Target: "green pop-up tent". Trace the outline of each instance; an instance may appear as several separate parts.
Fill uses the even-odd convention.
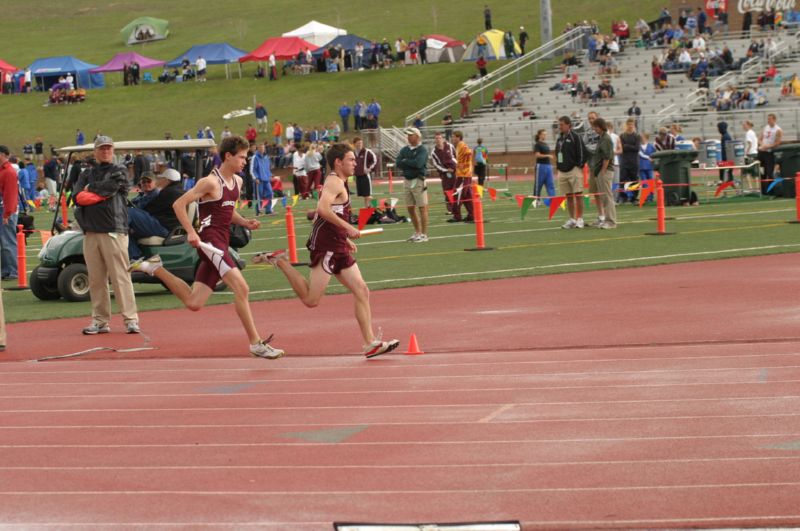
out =
[[[166,39],[169,34],[169,21],[151,17],[139,17],[128,24],[120,31],[124,42],[129,45],[159,40]]]

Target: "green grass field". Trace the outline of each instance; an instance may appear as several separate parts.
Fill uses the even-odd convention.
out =
[[[714,200],[711,192],[700,192],[701,207],[668,208],[668,215],[677,218],[667,222],[667,230],[678,234],[659,237],[644,235],[655,230],[655,208],[650,204],[641,209],[625,205],[618,208],[619,229],[610,231],[591,229],[565,231],[559,228],[566,218],[561,210],[548,222],[546,208],[531,209],[523,221],[515,201],[499,194],[497,202],[485,202],[486,244],[495,250],[484,252],[465,252],[475,245],[474,225],[445,223],[445,208],[434,190],[429,243],[414,244],[404,241],[413,231],[410,224],[384,225],[384,234],[362,239],[359,243],[358,261],[371,290],[602,269],[619,269],[650,265],[798,251],[799,226],[785,223],[796,216],[794,201],[731,196]],[[38,300],[28,291],[5,291],[3,296],[8,322],[90,315],[89,303],[46,302]],[[252,289],[252,301],[292,297],[284,277],[270,267],[250,265],[243,272]],[[277,207],[277,215],[262,218],[262,227],[242,253],[248,259],[256,252],[286,247],[284,209]],[[178,300],[159,286],[135,285],[140,311],[180,307]],[[296,209],[297,237],[300,248],[304,246],[310,227],[303,213],[314,204],[301,201]],[[37,263],[38,237],[34,237],[28,250],[30,271]],[[211,303],[226,303],[232,301],[229,291],[213,294]],[[528,193],[529,183],[511,182],[511,193]],[[547,283],[543,282],[536,293],[521,293],[520,297],[538,297],[547,294]],[[37,215],[37,227],[49,226],[51,219],[46,213]],[[647,297],[647,286],[631,286],[633,290]],[[333,281],[329,293],[341,292],[343,288]],[[747,279],[731,278],[731,288]],[[590,208],[585,218],[591,220],[595,212]],[[300,261],[308,256],[304,249],[299,252]],[[3,283],[6,289],[16,284],[8,281]],[[389,197],[384,186],[380,197]]]
[[[244,0],[231,4],[208,0],[166,2],[155,0],[105,2],[82,0],[66,3],[35,0],[27,2],[5,2],[2,59],[22,68],[41,56],[73,55],[90,63],[103,64],[117,53],[131,49],[157,59],[171,60],[194,44],[225,41],[244,50],[252,50],[267,38],[295,28],[313,18],[370,39],[416,38],[425,33],[443,33],[469,42],[483,27],[483,1],[470,0],[455,2],[413,0],[377,3],[364,0],[308,2],[299,6],[296,2]],[[224,124],[221,115],[253,104],[254,96],[266,105],[272,116],[312,126],[335,120],[341,101],[377,97],[384,105],[383,124],[400,124],[405,116],[458,88],[476,69],[471,63],[371,72],[286,77],[275,84],[253,79],[254,63],[245,64],[243,79],[224,80],[224,66],[210,66],[209,82],[202,85],[191,83],[169,86],[123,87],[119,73],[106,76],[108,88],[90,91],[87,103],[76,106],[43,107],[43,93],[0,98],[0,112],[6,125],[0,141],[19,151],[23,143],[40,136],[56,146],[72,144],[76,128],[81,128],[91,138],[98,129],[119,139],[161,138],[166,130],[177,136],[207,124],[219,132]],[[614,18],[627,18],[632,25],[637,17],[655,18],[660,4],[649,0],[630,6],[623,3],[597,4],[588,0],[566,0],[553,3],[555,34],[570,20],[596,18],[605,29]],[[538,42],[538,3],[524,0],[507,0],[501,4],[492,2],[494,27],[517,31],[524,24],[534,42]],[[135,47],[124,46],[118,31],[132,19],[143,14],[170,20],[171,34],[168,39]],[[242,118],[231,121],[233,131],[243,132],[248,119]]]

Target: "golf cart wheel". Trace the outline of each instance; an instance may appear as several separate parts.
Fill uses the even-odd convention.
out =
[[[48,283],[42,280],[38,276],[38,266],[30,273],[29,283],[31,291],[35,296],[41,300],[56,300],[60,298],[60,294],[57,285]]]
[[[58,291],[64,299],[70,302],[80,302],[89,300],[90,297],[88,272],[85,264],[77,263],[67,265],[59,275],[58,280]]]

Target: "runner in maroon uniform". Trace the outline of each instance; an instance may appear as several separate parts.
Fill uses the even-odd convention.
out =
[[[333,171],[325,181],[319,200],[312,230],[307,245],[311,255],[311,268],[310,281],[306,280],[301,273],[294,269],[288,259],[284,250],[256,255],[252,260],[256,263],[268,262],[284,273],[294,291],[307,307],[314,307],[318,305],[332,276],[336,276],[337,280],[351,292],[355,299],[355,314],[364,342],[364,355],[369,358],[389,352],[399,345],[399,340],[383,341],[373,335],[368,288],[352,255],[357,249],[352,240],[360,236],[359,230],[350,224],[350,195],[346,183],[349,175],[353,175],[356,161],[352,147],[346,144],[335,144],[328,150],[327,161]]]
[[[229,253],[230,223],[243,226],[253,230],[260,226],[260,221],[244,219],[235,209],[242,185],[242,179],[235,174],[243,169],[247,159],[248,143],[243,137],[233,136],[222,140],[219,151],[223,161],[219,169],[213,170],[211,174],[199,180],[194,187],[174,202],[173,207],[180,222],[187,233],[187,241],[199,250],[200,264],[196,272],[195,281],[191,287],[164,268],[158,255],[132,263],[129,270],[138,270],[157,277],[192,311],[201,310],[221,278],[232,291],[237,314],[246,330],[250,344],[250,353],[255,356],[272,359],[280,358],[285,353],[268,345],[268,340],[262,340],[257,331],[248,301],[249,287]],[[187,206],[195,201],[199,203],[200,229],[196,232],[187,213]]]

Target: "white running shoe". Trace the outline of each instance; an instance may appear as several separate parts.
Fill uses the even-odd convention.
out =
[[[405,241],[412,242],[417,242],[420,236],[420,234],[419,233],[415,233]]]
[[[163,266],[162,260],[158,254],[146,259],[141,258],[131,263],[128,268],[128,272],[138,271],[143,272],[151,276],[153,276],[155,272]]]
[[[278,349],[271,346],[268,342],[271,337],[267,339],[255,344],[250,345],[250,352],[252,356],[268,359],[277,359],[281,357],[285,354],[284,350]]]
[[[395,339],[388,341],[382,341],[377,339],[368,345],[364,346],[363,353],[367,359],[371,358],[390,352],[399,346],[399,340]]]
[[[578,218],[576,221],[575,228],[584,228],[585,224],[583,218]]]
[[[569,219],[568,221],[561,226],[561,228],[566,229],[572,229],[576,227],[576,221],[573,219]]]
[[[589,225],[590,227],[597,228],[601,227],[602,224],[606,222],[604,221],[599,218],[597,219]]]
[[[427,235],[425,234],[420,234],[416,240],[413,241],[416,243],[425,242],[429,241],[429,239]]]
[[[270,252],[258,253],[251,259],[252,263],[257,264],[264,263],[268,263],[273,266],[276,266],[278,261],[285,259],[287,259],[287,251],[284,249],[280,249],[275,251]]]

